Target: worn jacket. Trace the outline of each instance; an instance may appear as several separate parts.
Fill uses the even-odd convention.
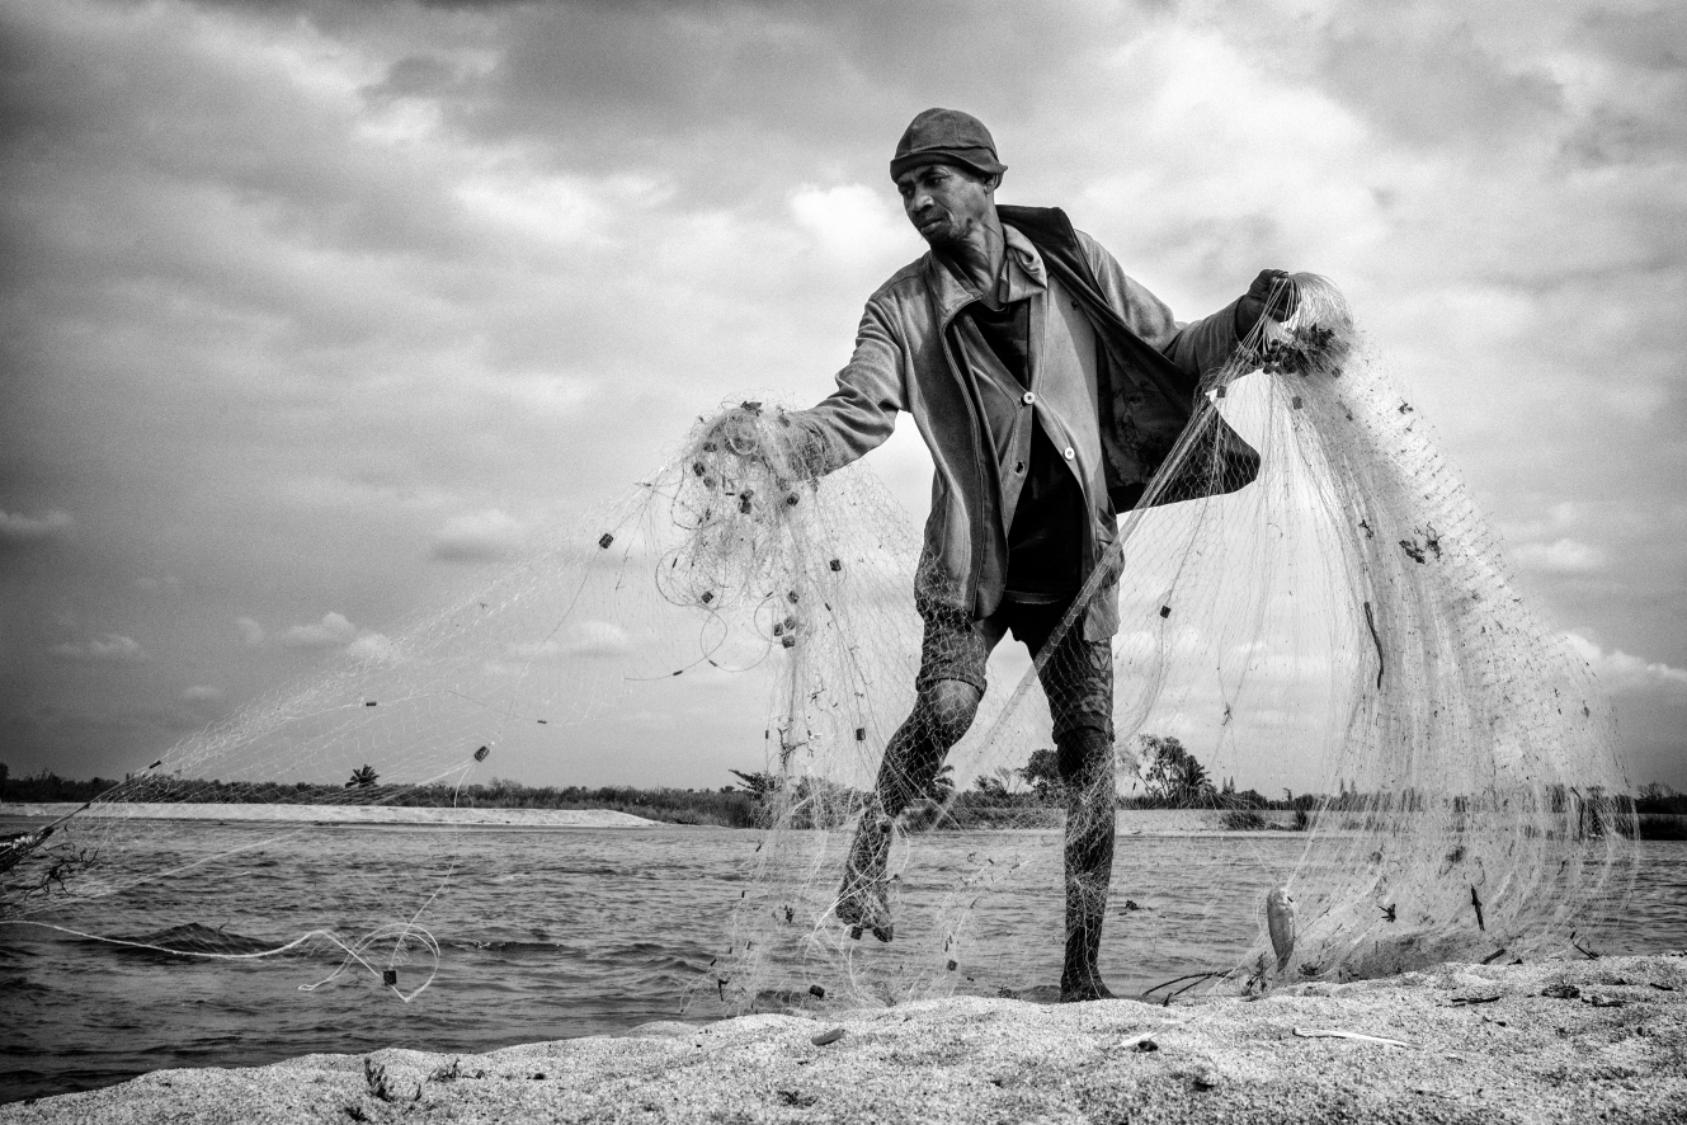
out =
[[[1161,301],[1124,274],[1112,257],[1057,210],[1000,206],[1007,242],[1023,271],[1047,283],[1030,297],[1031,392],[1025,403],[1084,490],[1091,518],[1086,533],[1086,577],[1116,537],[1117,512],[1134,505],[1190,419],[1202,375],[1223,365],[1236,345],[1233,304],[1200,321],[1180,325]],[[929,252],[894,275],[868,299],[850,362],[837,374],[837,389],[813,408],[787,414],[810,465],[826,473],[858,458],[890,437],[899,411],[910,413],[933,458],[936,474],[914,593],[922,615],[939,609],[986,617],[1002,602],[1006,560],[1002,472],[981,415],[976,382],[968,368],[982,353],[965,339],[966,321],[955,318],[978,294]],[[1112,594],[1094,599],[1085,618],[1085,636],[1100,640],[1117,630],[1117,601]],[[1234,462],[1226,488],[1250,478],[1258,458],[1234,435],[1220,452]],[[1169,499],[1206,494],[1204,486],[1174,489]]]

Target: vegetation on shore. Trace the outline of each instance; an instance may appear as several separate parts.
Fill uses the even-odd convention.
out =
[[[358,804],[409,807],[455,807],[501,809],[608,809],[660,821],[751,828],[759,822],[759,804],[751,794],[730,786],[722,790],[661,788],[557,786],[536,787],[499,779],[488,784],[399,786],[374,783],[352,787],[306,782],[289,783],[151,778],[145,787],[126,792],[123,782],[99,778],[79,782],[46,773],[9,780],[2,799],[13,802],[81,802],[98,798],[149,802],[306,805]]]
[[[501,809],[611,810],[668,823],[746,828],[764,825],[784,782],[775,773],[731,771],[738,783],[715,789],[558,786],[529,786],[503,778],[472,785],[383,786],[374,768],[364,765],[342,784],[223,781],[149,776],[142,785],[101,778],[69,780],[48,771],[12,778],[0,763],[0,800],[19,802],[141,801],[163,803],[354,804]],[[1238,792],[1230,780],[1216,786],[1199,762],[1174,738],[1146,735],[1139,739],[1143,794],[1119,799],[1120,809],[1198,809],[1220,811],[1220,823],[1231,830],[1306,829],[1318,816],[1367,810],[1368,796],[1344,785],[1338,795],[1284,793],[1283,798],[1269,798],[1251,789]],[[979,777],[971,789],[957,792],[948,765],[939,773],[923,806],[911,811],[912,827],[940,829],[1056,827],[1064,820],[1064,799],[1054,750],[1035,750],[1025,766]],[[1687,796],[1653,782],[1633,797],[1617,797],[1637,812],[1642,838],[1687,840]],[[847,822],[867,798],[863,792],[802,780],[792,802],[797,808],[817,810],[796,827]]]

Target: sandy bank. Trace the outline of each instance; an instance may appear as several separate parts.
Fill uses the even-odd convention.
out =
[[[79,814],[79,818],[102,818],[308,822],[355,824],[452,825],[548,828],[606,828],[651,826],[659,822],[615,811],[594,809],[580,810],[411,807],[381,805],[175,804],[115,803],[97,803]],[[0,816],[56,819],[80,808],[76,803],[0,803]]]
[[[582,810],[404,807],[398,806],[223,803],[139,803],[96,803],[78,816],[149,819],[224,820],[391,824],[436,824],[529,827],[684,827],[610,810]],[[1120,836],[1233,836],[1239,839],[1274,835],[1299,836],[1287,829],[1234,833],[1222,827],[1220,813],[1210,810],[1120,810],[1118,831]],[[80,808],[75,802],[0,802],[0,817],[56,819]]]
[[[1296,985],[1258,1001],[1212,997],[1166,1008],[1125,1001],[1053,1006],[1003,999],[960,998],[820,1016],[754,1015],[702,1027],[654,1023],[623,1037],[593,1037],[457,1057],[389,1049],[364,1056],[317,1055],[250,1070],[163,1070],[110,1089],[0,1107],[0,1121],[23,1123],[204,1121],[262,1125],[274,1122],[817,1122],[1296,1122],[1682,1122],[1687,1104],[1687,956],[1675,955],[1505,966],[1450,965],[1385,981]]]

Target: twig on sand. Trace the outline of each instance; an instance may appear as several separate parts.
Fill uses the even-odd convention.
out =
[[[1151,987],[1143,991],[1140,997],[1145,1003],[1157,999],[1164,1006],[1168,1006],[1172,999],[1206,980],[1227,975],[1222,971],[1207,971],[1184,975]],[[1161,990],[1183,982],[1190,982],[1180,988],[1166,992],[1164,996],[1156,998],[1153,994]]]
[[[1576,950],[1584,955],[1587,959],[1594,960],[1600,959],[1601,954],[1585,947],[1575,941],[1575,935],[1572,931],[1570,943]]]
[[[1400,1047],[1411,1048],[1411,1044],[1395,1039],[1336,1029],[1315,1029],[1294,1027],[1292,1031],[1295,1036],[1306,1038],[1340,1038]]]

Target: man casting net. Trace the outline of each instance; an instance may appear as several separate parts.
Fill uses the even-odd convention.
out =
[[[1516,598],[1492,539],[1409,398],[1391,386],[1334,287],[1317,277],[1265,271],[1232,306],[1183,324],[1058,210],[995,205],[1003,165],[984,126],[965,114],[933,109],[910,124],[891,167],[911,221],[932,249],[874,294],[836,393],[807,411],[748,402],[701,421],[677,457],[616,505],[458,604],[418,620],[334,672],[182,744],[99,804],[180,799],[203,778],[336,779],[362,767],[390,801],[521,764],[598,751],[609,714],[656,738],[702,713],[737,715],[745,747],[762,746],[766,829],[744,844],[748,878],[700,991],[735,1005],[856,1002],[1054,983],[1063,999],[1105,998],[1144,952],[1244,919],[1237,939],[1209,944],[1188,975],[1258,989],[1283,979],[1377,975],[1448,958],[1523,956],[1564,945],[1594,902],[1619,890],[1633,830],[1609,796],[1623,791],[1606,714],[1583,665]],[[202,881],[226,858],[154,851],[167,826],[74,816],[7,871],[3,921],[42,921],[90,935],[174,947],[138,930],[142,897]],[[336,923],[289,915],[251,956],[318,939],[410,996],[393,965],[438,959],[427,910],[457,875],[447,839],[400,872],[349,866],[331,876]],[[1186,879],[1181,894],[1138,903],[1132,872],[1179,861],[1117,814],[1122,791],[1191,809],[1176,831],[1228,835],[1226,870]],[[884,439],[901,411],[913,416],[935,464],[932,512],[919,536],[858,459]],[[1276,793],[1299,794],[1291,821],[1259,812]]]

